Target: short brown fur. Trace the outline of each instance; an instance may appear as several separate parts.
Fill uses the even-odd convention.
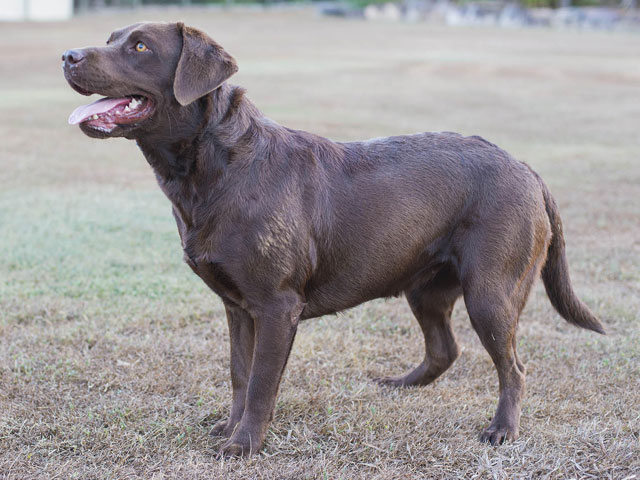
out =
[[[443,373],[460,353],[450,323],[453,304],[463,295],[472,324],[496,366],[501,390],[496,415],[480,438],[493,444],[517,438],[526,371],[516,354],[516,327],[531,288],[540,272],[552,304],[568,322],[602,333],[602,324],[572,292],[559,213],[543,180],[528,167],[484,139],[445,132],[383,138],[361,142],[341,143],[281,126],[267,118],[248,100],[243,89],[225,82],[237,69],[235,60],[204,33],[180,24],[142,23],[114,31],[107,46],[65,52],[65,76],[76,91],[113,96],[140,94],[153,101],[154,115],[136,124],[120,125],[105,133],[84,123],[80,126],[87,135],[102,138],[121,136],[135,140],[155,172],[159,185],[172,203],[186,263],[225,302],[231,342],[232,407],[228,419],[214,426],[213,434],[228,437],[222,452],[233,456],[259,451],[273,414],[277,392],[299,321],[338,312],[374,298],[405,294],[424,334],[426,354],[423,362],[405,376],[378,378],[379,382],[392,386],[427,385]],[[150,49],[143,57],[131,53],[131,44],[143,39]]]

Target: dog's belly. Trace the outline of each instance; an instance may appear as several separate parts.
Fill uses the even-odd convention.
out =
[[[407,272],[401,277],[397,279],[389,279],[386,284],[379,281],[369,282],[362,282],[356,289],[351,286],[349,290],[345,290],[343,280],[348,274],[338,277],[333,281],[314,289],[308,290],[306,298],[307,302],[301,316],[303,320],[337,313],[374,299],[378,298],[398,296],[417,282],[428,283],[446,263],[433,262]]]
[[[382,241],[378,238],[369,239],[361,238],[346,252],[339,253],[337,257],[321,259],[316,272],[309,280],[305,289],[306,306],[302,314],[303,319],[316,317],[341,311],[376,298],[396,296],[418,284],[425,285],[446,264],[451,261],[450,244],[451,230],[445,229],[433,233],[430,237],[423,236],[407,237],[403,235],[397,235]]]

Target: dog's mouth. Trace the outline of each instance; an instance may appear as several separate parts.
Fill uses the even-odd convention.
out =
[[[68,120],[71,125],[81,124],[102,132],[108,133],[118,126],[124,126],[136,124],[151,117],[155,110],[153,102],[147,97],[140,95],[130,95],[122,97],[106,97],[87,105],[83,105],[75,109],[71,114]]]

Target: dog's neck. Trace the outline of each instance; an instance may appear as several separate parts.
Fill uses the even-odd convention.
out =
[[[217,145],[230,152],[241,143],[245,143],[249,138],[248,132],[265,118],[259,110],[245,95],[245,91],[242,87],[225,84],[220,87],[210,94],[210,107],[209,122],[203,133],[207,136],[214,138]]]
[[[245,89],[225,83],[216,90],[189,105],[178,110],[174,110],[163,119],[168,124],[166,128],[162,128],[163,135],[148,134],[137,139],[137,143],[149,163],[153,168],[159,180],[164,182],[182,179],[193,175],[198,169],[200,174],[209,173],[201,170],[221,170],[229,163],[230,155],[239,143],[244,143],[251,138],[247,133],[256,123],[264,118],[261,113],[245,96]],[[201,152],[206,152],[207,158],[201,158]],[[200,148],[204,144],[208,145],[206,149]]]
[[[168,123],[159,129],[163,135],[151,133],[135,140],[154,171],[160,187],[171,201],[183,221],[188,227],[191,223],[192,211],[200,201],[205,200],[216,191],[226,169],[237,156],[238,151],[255,150],[252,146],[261,136],[252,134],[259,128],[286,130],[262,116],[261,112],[244,96],[245,90],[225,83],[213,92],[185,107],[173,110],[160,120]]]
[[[150,165],[153,169],[159,181],[169,181],[187,177],[193,172],[197,151],[197,139],[203,127],[207,107],[204,102],[199,100],[179,110],[168,111],[159,121],[167,123],[159,129],[164,134],[148,133],[141,137],[136,138],[136,142]]]

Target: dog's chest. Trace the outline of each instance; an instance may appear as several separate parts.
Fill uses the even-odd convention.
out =
[[[178,205],[174,205],[173,212],[178,229],[184,254],[183,258],[185,262],[205,283],[208,287],[225,300],[239,305],[243,305],[243,297],[237,285],[232,279],[232,274],[226,264],[223,249],[216,248],[214,237],[208,230],[212,228],[211,223],[198,224],[184,208]]]

